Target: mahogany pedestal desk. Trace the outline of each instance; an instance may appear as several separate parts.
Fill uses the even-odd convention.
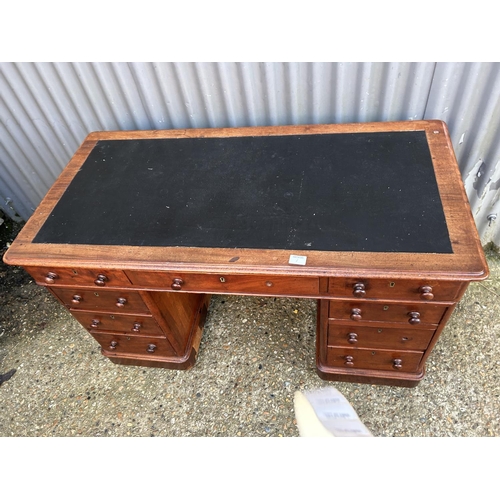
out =
[[[318,298],[317,341],[317,371],[323,379],[408,386],[416,386],[424,375],[424,364],[458,301],[471,281],[487,278],[488,270],[460,176],[446,125],[438,120],[383,123],[155,131],[95,132],[87,137],[5,255],[5,263],[23,266],[39,284],[47,287],[101,345],[103,354],[116,363],[179,369],[189,368],[195,363],[211,293]]]

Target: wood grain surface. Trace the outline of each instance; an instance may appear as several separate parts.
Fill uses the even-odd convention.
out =
[[[238,274],[275,274],[306,276],[364,276],[403,278],[426,276],[447,280],[479,280],[488,277],[487,266],[462,182],[446,125],[439,121],[412,121],[335,125],[312,125],[281,127],[261,127],[226,129],[199,129],[160,131],[140,131],[94,132],[87,137],[5,255],[3,260],[11,265],[66,267],[78,264],[79,268],[140,269],[203,272],[222,272]],[[276,250],[178,247],[132,247],[99,245],[32,244],[33,239],[97,142],[103,140],[149,138],[222,137],[304,134],[329,134],[386,131],[426,131],[437,182],[453,250],[453,254],[431,254],[391,253],[390,260],[384,252],[354,252],[302,251],[307,258],[306,266],[289,265],[290,251]]]

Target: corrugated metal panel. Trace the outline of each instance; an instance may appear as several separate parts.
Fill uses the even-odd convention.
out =
[[[191,128],[405,120],[433,117],[448,120],[464,175],[471,175],[470,164],[476,165],[480,158],[486,167],[476,167],[493,179],[499,170],[496,137],[489,126],[498,122],[498,102],[492,94],[488,99],[484,93],[498,93],[498,64],[391,63],[0,63],[0,204],[10,197],[17,212],[24,218],[28,218],[86,135],[95,130]],[[482,195],[482,208],[493,202],[473,188],[467,190],[475,211]],[[498,179],[488,183],[487,194],[498,184]],[[480,225],[483,214],[481,208],[477,214]],[[489,234],[483,223],[482,232]]]
[[[437,67],[425,115],[426,119],[440,119],[447,122],[455,151],[478,230],[484,243],[492,241],[500,245],[500,63],[439,63]]]

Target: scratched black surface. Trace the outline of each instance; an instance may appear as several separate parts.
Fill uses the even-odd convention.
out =
[[[99,141],[34,239],[34,243],[60,243],[102,245],[173,246],[307,250],[441,253],[452,253],[451,245],[424,132],[369,133],[260,137],[164,139]]]

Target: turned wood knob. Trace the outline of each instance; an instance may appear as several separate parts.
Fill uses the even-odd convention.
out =
[[[401,369],[402,367],[402,360],[400,359],[394,359],[393,362],[393,367],[396,369]]]
[[[45,282],[49,284],[53,284],[58,277],[58,276],[56,273],[52,272],[48,272],[46,276],[45,277]]]
[[[351,313],[350,318],[353,320],[358,321],[362,319],[361,313],[361,309],[357,308],[353,308],[352,310],[351,308]]]
[[[149,344],[147,348],[147,352],[152,353],[156,350],[157,346],[154,344]]]
[[[116,306],[121,308],[124,307],[127,302],[127,299],[123,298],[118,298],[116,304]]]
[[[423,286],[419,289],[421,296],[421,298],[425,300],[432,300],[434,299],[434,295],[432,292],[432,287],[428,286]]]
[[[118,342],[114,340],[110,342],[109,349],[114,350],[115,350],[118,344]]]
[[[418,312],[409,312],[408,315],[410,316],[409,323],[413,325],[418,324],[421,322],[420,317],[420,313]]]
[[[100,323],[101,323],[100,320],[96,319],[93,319],[91,324],[91,328],[97,328]]]
[[[98,286],[105,286],[105,282],[109,280],[108,279],[106,275],[102,274],[98,274],[96,280],[94,280],[94,283]]]
[[[142,323],[137,322],[136,321],[133,325],[132,331],[137,333],[140,332],[140,329],[142,325],[140,324]]]
[[[366,295],[365,285],[362,283],[356,283],[353,287],[353,295],[358,298],[364,298]]]
[[[347,337],[348,342],[352,344],[353,344],[357,343],[357,339],[358,335],[355,333],[349,333]]]
[[[82,297],[78,295],[74,295],[71,301],[72,303],[76,305],[81,303],[83,299]]]
[[[348,366],[354,366],[353,358],[354,357],[349,355],[344,357],[345,361],[345,363],[344,364]]]
[[[175,278],[172,283],[171,286],[172,289],[177,290],[181,290],[182,286],[184,283],[182,279],[180,278]]]

